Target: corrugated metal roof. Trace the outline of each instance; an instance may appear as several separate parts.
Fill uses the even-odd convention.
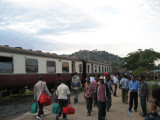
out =
[[[51,58],[62,59],[76,61],[81,61],[81,59],[77,58],[64,56],[58,55],[54,53],[50,53],[48,52],[46,53],[39,50],[34,51],[30,49],[29,50],[25,49],[23,49],[20,47],[16,47],[2,46],[0,44],[0,51],[4,52],[13,53],[21,54],[26,55],[31,55],[36,56],[47,57]]]

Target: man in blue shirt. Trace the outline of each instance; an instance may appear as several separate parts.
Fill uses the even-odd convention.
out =
[[[131,80],[129,83],[130,96],[129,107],[130,112],[131,111],[133,104],[133,99],[134,101],[134,110],[137,111],[138,103],[138,92],[140,89],[140,85],[139,81],[136,80],[134,75],[133,77],[132,75]]]

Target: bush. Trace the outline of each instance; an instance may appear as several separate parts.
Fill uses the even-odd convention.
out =
[[[157,84],[152,84],[151,86],[152,90],[158,87]]]
[[[143,75],[147,72],[145,70],[141,68],[138,68],[134,70],[133,74],[137,76],[142,75]]]

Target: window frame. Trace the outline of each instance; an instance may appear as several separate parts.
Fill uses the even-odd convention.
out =
[[[14,70],[13,65],[13,57],[4,56],[0,56],[1,59],[0,58],[0,63],[2,63],[3,64],[3,63],[7,63],[9,64],[4,64],[5,65],[3,66],[11,65],[8,67],[12,68],[10,70],[6,70],[2,69],[2,71],[3,71],[5,72],[1,72],[1,68],[0,69],[0,73],[13,73]],[[7,60],[5,60],[2,62],[1,62],[2,60],[2,58],[8,59],[6,58],[11,59],[9,61],[5,62]],[[6,67],[1,67],[3,68],[8,68]]]
[[[69,73],[69,62],[62,62],[62,69],[62,73]],[[66,66],[67,70],[68,71],[64,71],[63,68],[64,70],[63,64],[67,64],[68,68]]]
[[[33,58],[27,58],[25,59],[25,67],[26,69],[25,70],[26,70],[26,73],[38,73],[38,60]],[[35,60],[37,62],[37,65],[27,65],[27,60]],[[32,72],[27,70],[28,68],[27,68],[28,66],[32,66],[32,67],[35,66],[35,68],[34,67],[35,71],[32,71]],[[36,68],[36,69],[35,68]]]
[[[50,74],[56,73],[56,62],[55,61],[47,60],[46,63],[46,71],[49,75]],[[52,63],[51,62],[55,63],[54,64],[54,66],[49,66],[48,65],[49,63],[48,62]],[[54,71],[49,71],[49,67],[52,68],[53,67]]]

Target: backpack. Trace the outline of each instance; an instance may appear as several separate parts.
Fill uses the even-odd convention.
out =
[[[80,81],[79,81],[76,83],[73,82],[71,83],[72,87],[80,87]]]

